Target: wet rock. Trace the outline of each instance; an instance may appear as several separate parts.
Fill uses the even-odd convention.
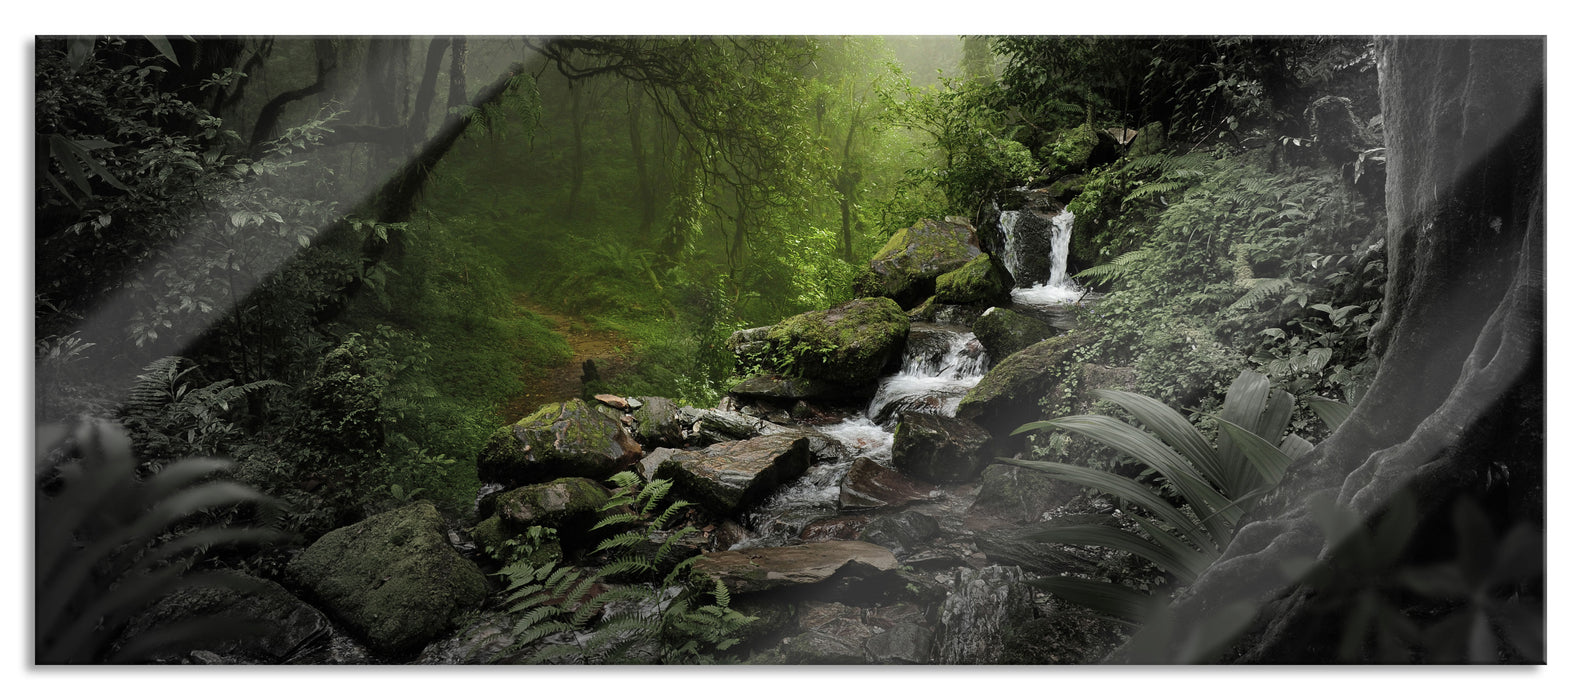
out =
[[[560,403],[547,404],[534,413],[512,425],[502,427],[491,435],[478,457],[478,473],[481,481],[517,486],[550,481],[562,477],[572,476],[603,480],[637,462],[642,457],[642,449],[618,420],[605,415],[579,398]]]
[[[1122,624],[1084,607],[1054,597],[1050,602],[1040,605],[1033,615],[1014,621],[1005,632],[1001,662],[1009,664],[1093,664],[1103,662],[1109,654],[1129,638]]]
[[[1002,307],[993,307],[972,321],[972,330],[987,354],[991,367],[1018,351],[1050,337],[1054,333],[1048,325],[1036,318]]]
[[[661,397],[641,397],[642,404],[633,410],[632,417],[634,421],[632,431],[639,443],[651,449],[661,447],[681,447],[684,443],[683,431],[687,428],[689,422],[684,419],[676,404],[669,399]]]
[[[1023,583],[1024,575],[1017,567],[991,566],[979,570],[959,569],[950,590],[941,605],[938,633],[938,662],[945,664],[1001,664],[1004,649],[1003,632],[1017,621],[1032,615],[1035,609],[1031,588]]]
[[[674,480],[678,492],[693,501],[720,514],[736,514],[755,506],[781,484],[800,476],[811,465],[807,438],[770,435],[751,439],[716,444],[699,451],[673,453],[657,467],[656,477]]]
[[[900,473],[932,483],[958,483],[974,480],[992,458],[990,434],[979,426],[966,420],[929,413],[911,411],[902,413],[896,428],[891,462]]]
[[[924,219],[912,227],[899,230],[858,274],[853,283],[854,297],[886,297],[896,300],[903,308],[910,308],[933,294],[935,279],[942,274],[963,266],[981,253],[972,227],[961,220],[947,222]]]
[[[767,421],[735,411],[715,409],[688,409],[681,414],[691,421],[691,442],[697,445],[710,445],[718,443],[744,440],[761,435],[773,425]]]
[[[824,311],[812,311],[791,317],[771,328],[768,337],[774,366],[785,368],[784,375],[825,382],[841,389],[844,395],[861,394],[889,368],[897,363],[904,348],[910,325],[908,317],[893,300],[882,298],[859,298]]]
[[[1039,470],[997,463],[987,467],[982,475],[982,486],[968,514],[970,521],[1009,523],[1032,523],[1038,521],[1043,514],[1067,502],[1081,494],[1081,487]],[[990,525],[979,525],[973,529],[984,529]]]
[[[834,540],[854,540],[858,538],[868,521],[867,517],[859,515],[843,515],[832,518],[816,521],[805,526],[798,535],[798,539],[804,542],[818,542]]]
[[[932,633],[928,628],[912,623],[900,623],[869,638],[864,645],[866,651],[874,663],[912,665],[928,664],[932,662],[931,652],[933,644]]]
[[[940,275],[936,281],[935,302],[941,305],[964,305],[980,307],[1010,303],[1011,291],[1015,284],[1010,273],[999,260],[986,253],[982,253],[960,268]]]
[[[504,612],[493,612],[485,614],[450,637],[430,644],[419,655],[413,663],[421,665],[477,665],[494,663],[514,642],[512,635],[516,620]]]
[[[627,400],[621,397],[609,394],[595,394],[592,399],[606,406],[617,409],[625,410],[631,407]]]
[[[931,498],[931,487],[865,457],[859,457],[841,480],[839,501],[841,509],[857,509],[897,507]]]
[[[639,475],[646,481],[652,481],[656,476],[657,469],[665,460],[669,459],[672,455],[681,451],[675,448],[661,447],[655,449],[640,461],[637,468]]]
[[[286,568],[288,578],[308,591],[330,612],[380,651],[395,654],[412,653],[450,629],[461,614],[479,608],[489,588],[483,573],[449,547],[444,521],[433,505],[423,502],[376,516],[326,534],[291,561]]]
[[[790,664],[825,665],[857,665],[869,663],[861,643],[820,632],[806,632],[787,639],[783,643],[781,651],[784,655],[783,663]]]
[[[184,645],[165,649],[148,660],[158,663],[182,663],[180,655],[201,650],[196,660],[206,663],[255,664],[295,663],[322,651],[328,644],[332,631],[332,624],[322,613],[298,599],[275,582],[235,573],[235,585],[185,588],[168,595],[129,622],[116,646],[123,650],[161,633],[162,628],[188,624],[208,624],[207,630],[221,634],[204,637],[199,650]]]
[[[912,511],[900,513],[875,517],[862,531],[862,539],[885,547],[898,555],[915,550],[935,537],[939,532],[938,522],[928,515]]]
[[[895,572],[898,564],[893,554],[882,546],[856,541],[831,541],[779,547],[738,550],[707,553],[694,564],[694,571],[721,579],[733,594],[772,591],[830,583],[840,583],[844,580],[878,579]]]

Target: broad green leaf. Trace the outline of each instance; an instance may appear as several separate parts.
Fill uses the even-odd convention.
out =
[[[1263,375],[1244,369],[1227,391],[1223,408],[1216,418],[1222,422],[1229,422],[1250,431],[1256,431],[1268,397],[1269,380]],[[1225,471],[1228,481],[1233,484],[1233,495],[1239,495],[1252,486],[1250,482],[1238,481],[1237,475],[1245,475],[1247,467],[1246,459],[1231,441],[1225,439],[1222,429],[1218,447],[1221,468]]]
[[[175,65],[180,65],[173,48],[166,37],[157,35],[145,35],[144,38],[150,42],[160,53],[161,55]]]
[[[1051,422],[1058,427],[1072,431],[1098,441],[1140,461],[1163,475],[1193,507],[1199,513],[1220,511],[1229,505],[1229,499],[1214,488],[1185,458],[1145,431],[1112,417],[1091,415],[1080,415],[1056,419]],[[1221,520],[1215,519],[1204,523],[1218,541],[1229,535],[1229,527]]]
[[[1151,608],[1151,597],[1144,593],[1113,583],[1098,582],[1067,577],[1048,577],[1029,581],[1029,585],[1112,617],[1129,622],[1141,621]]]
[[[1287,392],[1277,389],[1272,391],[1266,407],[1259,417],[1253,432],[1272,444],[1277,444],[1290,423],[1295,401],[1293,396]]]
[[[1305,399],[1308,406],[1326,425],[1331,432],[1335,432],[1350,414],[1352,409],[1348,404],[1318,396],[1310,396]]]
[[[1206,439],[1192,424],[1177,412],[1156,399],[1129,392],[1110,390],[1099,390],[1094,392],[1098,398],[1112,402],[1124,409],[1146,427],[1161,437],[1164,442],[1184,456],[1197,467],[1198,471],[1223,492],[1227,487],[1216,455]]]
[[[1070,525],[1045,527],[1032,534],[1029,538],[1034,541],[1083,546],[1100,546],[1127,552],[1144,558],[1183,580],[1193,580],[1199,572],[1192,567],[1191,559],[1180,556],[1180,552],[1171,550],[1166,546],[1119,528],[1105,525]],[[1170,536],[1182,549],[1187,549],[1185,544]]]
[[[1216,421],[1220,423],[1222,436],[1229,438],[1226,443],[1239,453],[1241,459],[1238,463],[1252,468],[1248,478],[1241,479],[1245,483],[1254,483],[1262,486],[1278,483],[1291,463],[1291,457],[1264,439],[1240,426],[1215,416]],[[1233,495],[1240,497],[1245,491]]]
[[[1093,469],[1059,463],[1012,459],[1000,459],[1001,463],[1030,468],[1053,474],[1063,480],[1109,493],[1148,509],[1199,548],[1208,551],[1218,551],[1211,540],[1194,521],[1170,503],[1139,483],[1114,474]]]

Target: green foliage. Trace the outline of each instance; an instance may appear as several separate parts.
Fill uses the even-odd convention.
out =
[[[169,356],[150,363],[136,379],[121,410],[125,424],[132,432],[137,449],[145,464],[196,455],[209,456],[219,454],[242,435],[233,419],[251,394],[267,388],[284,386],[280,381],[264,380],[237,386],[231,378],[200,385],[195,382],[198,367],[182,357]]]
[[[945,213],[975,212],[995,191],[1028,181],[1039,170],[1027,146],[1005,135],[1011,116],[1002,105],[998,85],[984,80],[945,81],[942,87],[919,89],[908,85],[897,94],[884,93],[887,119],[895,125],[922,134],[932,157],[924,165],[908,170],[904,187],[932,189],[944,198]]]
[[[636,474],[623,471],[610,479],[617,489],[600,510],[608,514],[592,529],[616,528],[620,531],[604,539],[593,551],[607,553],[612,560],[591,574],[570,566],[512,564],[499,573],[508,580],[507,605],[517,620],[513,633],[514,643],[501,657],[532,651],[523,659],[528,664],[558,660],[581,663],[712,663],[739,641],[733,634],[754,619],[730,609],[729,595],[722,582],[696,579],[689,568],[695,557],[676,561],[655,585],[610,584],[606,577],[657,576],[681,541],[697,531],[690,524],[666,532],[690,504],[682,500],[666,501],[672,482],[660,479],[644,484]],[[643,546],[657,541],[657,547],[649,552]],[[586,629],[588,634],[567,637]]]
[[[1117,404],[1146,430],[1107,415],[1072,416],[1024,425],[1014,433],[1057,428],[1095,440],[1144,464],[1167,484],[1164,496],[1137,482],[1099,470],[1052,462],[1004,460],[1011,464],[1037,469],[1078,484],[1111,494],[1136,507],[1125,511],[1133,527],[1126,529],[1092,526],[1047,527],[1039,536],[1041,540],[1066,544],[1110,547],[1142,557],[1182,582],[1190,582],[1227,546],[1248,501],[1277,485],[1291,461],[1311,450],[1313,445],[1294,434],[1285,434],[1295,402],[1291,394],[1270,387],[1266,376],[1244,371],[1228,389],[1222,410],[1212,418],[1220,433],[1216,445],[1211,445],[1192,423],[1159,401],[1135,393],[1100,390],[1097,397]],[[1034,585],[1122,619],[1136,620],[1147,607],[1145,597],[1135,591],[1093,581],[1053,578],[1040,580]]]
[[[260,492],[216,476],[230,468],[228,463],[212,459],[187,459],[154,470],[152,475],[139,479],[129,437],[116,425],[87,421],[74,427],[42,426],[36,438],[34,663],[134,663],[168,651],[187,651],[199,644],[256,633],[256,628],[220,617],[204,617],[188,623],[160,627],[115,645],[129,620],[147,606],[182,587],[239,585],[235,576],[193,570],[194,562],[221,550],[272,543],[280,538],[277,531],[251,527],[220,527],[206,516],[244,506],[255,507],[268,501]]]

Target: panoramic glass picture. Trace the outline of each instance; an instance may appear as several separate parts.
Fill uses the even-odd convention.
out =
[[[219,664],[1522,664],[1546,664],[1545,326],[1546,39],[1542,37],[655,36],[523,37],[37,37],[34,43],[34,664]]]

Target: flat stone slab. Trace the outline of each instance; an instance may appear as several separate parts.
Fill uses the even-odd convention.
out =
[[[869,577],[896,571],[898,564],[896,557],[887,549],[875,544],[857,541],[829,541],[779,547],[706,553],[693,565],[696,571],[720,579],[732,593],[749,593],[816,584],[843,577]]]
[[[810,465],[809,439],[788,435],[770,435],[751,439],[714,444],[702,450],[674,452],[654,469],[656,478],[671,479],[684,497],[720,514],[740,513],[758,504],[780,485],[801,475]]]

